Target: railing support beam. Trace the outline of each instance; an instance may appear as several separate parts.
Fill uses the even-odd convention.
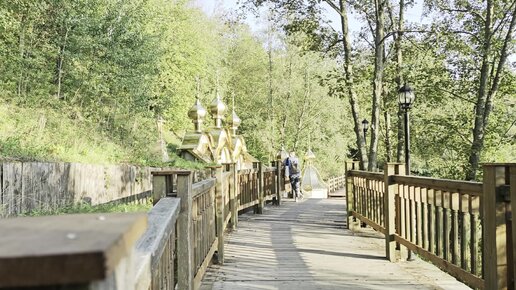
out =
[[[485,283],[485,289],[508,289],[508,258],[507,253],[509,249],[507,243],[506,208],[505,198],[502,189],[504,186],[509,184],[509,166],[494,164],[487,164],[483,166],[484,173],[483,176],[483,199],[481,202],[484,220],[483,237],[483,267]]]
[[[276,201],[278,206],[281,205],[281,198],[282,194],[281,187],[281,183],[284,182],[282,178],[281,169],[282,165],[282,161],[281,159],[277,159],[276,162],[276,197],[277,201]]]
[[[194,277],[193,266],[193,236],[192,213],[192,203],[193,205],[192,190],[193,176],[191,171],[177,172],[177,194],[180,199],[180,213],[178,219],[178,250],[178,274],[178,289],[192,290]]]
[[[225,211],[224,213],[225,203],[223,189],[224,188],[223,183],[224,182],[223,175],[223,166],[218,166],[215,170],[216,183],[215,190],[216,212],[216,231],[218,242],[218,264],[223,265],[224,263],[224,233]]]
[[[383,202],[385,218],[385,225],[386,231],[385,235],[386,249],[386,257],[392,262],[397,262],[396,253],[396,242],[394,236],[396,233],[396,200],[397,188],[396,184],[391,182],[391,176],[399,174],[400,170],[400,163],[386,163],[384,171],[384,200]]]
[[[351,230],[355,229],[356,223],[352,214],[356,209],[354,208],[355,196],[353,188],[353,177],[349,176],[348,172],[351,170],[358,170],[359,162],[357,161],[346,161],[345,166],[345,173],[346,179],[345,177],[346,187],[346,203],[347,211],[346,209],[347,221],[347,228]]]
[[[258,186],[259,184],[258,193],[258,203],[256,213],[258,214],[262,214],[263,212],[264,207],[265,203],[264,197],[265,193],[264,186],[264,178],[263,165],[261,161],[258,165],[258,170],[259,168],[258,175]]]
[[[239,191],[238,184],[238,174],[235,163],[231,163],[233,164],[230,164],[230,169],[231,175],[229,183],[230,187],[230,205],[231,215],[230,222],[231,220],[230,227],[231,229],[235,229],[237,227],[238,223],[238,216],[239,200],[238,195]]]

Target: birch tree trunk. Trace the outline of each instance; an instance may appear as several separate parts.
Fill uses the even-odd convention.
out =
[[[491,56],[492,52],[492,44],[494,33],[494,29],[492,24],[494,11],[493,0],[487,0],[487,4],[483,38],[482,63],[480,71],[480,76],[479,85],[475,107],[475,118],[473,132],[473,140],[469,157],[469,167],[466,173],[466,180],[475,180],[476,178],[481,155],[484,145],[485,132],[488,124],[490,114],[492,110],[492,101],[497,92],[504,66],[507,59],[508,47],[513,38],[512,35],[516,22],[516,5],[514,5],[513,10],[510,14],[510,23],[503,42],[503,45],[499,53],[500,57],[498,62],[494,61]],[[490,79],[489,75],[491,71],[495,73],[491,84],[489,83]]]
[[[375,0],[375,16],[376,20],[375,37],[375,58],[373,82],[372,110],[371,121],[371,136],[369,150],[369,159],[368,170],[370,171],[377,170],[377,156],[379,128],[380,114],[380,105],[382,97],[383,87],[384,56],[384,37],[385,35],[384,30],[385,2],[382,0]]]
[[[360,163],[360,169],[366,169],[368,162],[367,156],[364,136],[362,135],[359,114],[358,116],[359,109],[355,92],[353,87],[354,83],[353,78],[353,74],[351,58],[351,43],[349,35],[349,26],[348,22],[346,4],[344,0],[339,0],[340,15],[342,31],[344,40],[343,42],[344,46],[344,58],[345,62],[344,65],[346,86],[354,124],[354,130],[356,137],[357,152]]]

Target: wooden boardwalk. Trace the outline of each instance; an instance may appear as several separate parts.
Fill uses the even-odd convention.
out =
[[[293,289],[297,290],[308,289],[471,289],[432,265],[418,259],[410,262],[391,263],[384,258],[384,237],[370,229],[363,229],[357,234],[345,229],[345,199],[311,199],[296,203],[286,199],[280,207],[267,205],[262,215],[247,214],[241,215],[238,228],[227,236],[225,248],[226,257],[224,266],[214,265],[210,266],[201,286],[201,290],[244,289]]]

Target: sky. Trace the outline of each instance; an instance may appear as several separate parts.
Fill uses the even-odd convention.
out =
[[[222,12],[224,10],[238,10],[239,8],[236,0],[194,0],[194,4],[202,9],[207,15],[212,16]],[[405,13],[406,20],[410,22],[425,23],[429,22],[428,19],[422,18],[422,1],[416,1],[415,7],[408,8]],[[327,19],[331,20],[331,24],[336,31],[341,31],[339,15],[327,4],[323,4],[323,7],[326,11]],[[358,32],[362,25],[356,17],[356,13],[349,16],[350,28],[350,32]],[[251,16],[246,21],[253,31],[259,31],[261,27],[260,26],[259,21]]]

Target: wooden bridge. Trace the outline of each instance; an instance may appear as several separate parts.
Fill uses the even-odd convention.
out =
[[[310,199],[296,204],[283,197],[285,183],[281,166],[268,167],[256,162],[255,168],[238,171],[233,164],[213,167],[211,177],[195,183],[191,171],[158,171],[153,173],[153,193],[155,205],[148,214],[100,214],[0,220],[0,227],[4,234],[0,236],[0,288],[29,287],[36,289],[339,289],[468,289],[459,280],[476,289],[515,289],[515,269],[514,264],[516,232],[511,213],[516,206],[516,164],[484,164],[484,182],[480,183],[436,179],[402,175],[402,164],[387,164],[382,173],[358,171],[357,163],[351,162],[346,165],[346,175],[330,182],[337,197],[345,187],[346,199]],[[409,262],[398,262],[416,256],[421,257]]]

